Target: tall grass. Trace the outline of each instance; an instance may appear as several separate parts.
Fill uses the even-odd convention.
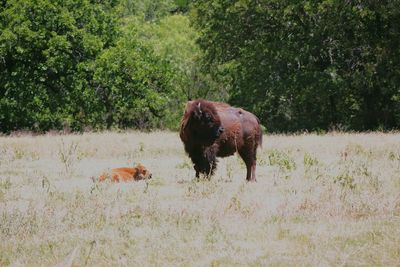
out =
[[[47,266],[57,264],[85,266],[126,266],[145,265],[168,266],[263,266],[267,265],[280,266],[306,265],[311,266],[394,266],[400,263],[400,135],[379,133],[282,136],[264,136],[265,146],[258,154],[257,183],[245,183],[245,166],[237,156],[221,159],[215,176],[210,180],[194,180],[194,172],[176,133],[165,132],[143,133],[134,132],[120,133],[110,132],[95,134],[25,137],[0,137],[0,266]],[[141,162],[154,174],[148,185],[144,181],[133,183],[97,183],[95,178],[102,172],[112,167],[131,166]]]

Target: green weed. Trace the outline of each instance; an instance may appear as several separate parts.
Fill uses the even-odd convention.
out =
[[[74,164],[79,160],[77,152],[78,147],[78,143],[74,141],[69,142],[71,143],[66,144],[62,138],[61,140],[58,149],[58,155],[60,160],[64,167],[65,173],[70,174],[73,170]]]
[[[282,170],[288,171],[292,171],[296,169],[296,165],[295,161],[291,158],[289,154],[275,149],[270,151],[269,151],[268,155],[269,163],[272,166],[277,166]]]
[[[354,190],[356,187],[355,178],[348,173],[344,173],[339,175],[334,178],[334,183],[336,183],[340,185],[343,189],[347,189]]]

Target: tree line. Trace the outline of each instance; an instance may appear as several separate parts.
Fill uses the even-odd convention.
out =
[[[335,129],[354,130],[398,129],[400,125],[400,0],[388,1],[350,1],[328,0],[311,1],[269,0],[153,0],[0,0],[0,131],[6,133],[22,129],[42,132],[53,129],[69,129],[73,131],[125,128],[147,129],[162,128],[177,129],[184,105],[188,99],[201,98],[224,101],[243,107],[256,114],[269,132],[290,132],[306,130],[314,131]]]

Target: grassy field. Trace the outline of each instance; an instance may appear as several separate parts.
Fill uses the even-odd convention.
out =
[[[50,135],[42,136],[0,137],[0,266],[51,266],[55,264],[69,266],[72,261],[75,266],[322,266],[395,266],[400,264],[400,134],[344,134],[281,136],[264,136],[264,143],[258,157],[258,183],[245,183],[245,166],[238,156],[221,159],[215,176],[210,180],[194,180],[194,170],[176,133],[164,132],[142,133],[135,132],[123,133],[109,133],[58,136]],[[153,180],[130,183],[99,183],[91,180],[107,169],[132,165],[142,162],[153,174]]]

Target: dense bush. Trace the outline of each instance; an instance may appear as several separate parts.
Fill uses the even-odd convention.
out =
[[[44,0],[35,1],[25,0],[13,0],[0,3],[0,131],[5,132],[22,129],[38,131],[67,128],[78,130],[88,128],[132,127],[141,129],[146,128],[171,126],[176,128],[177,114],[169,112],[170,103],[173,99],[176,105],[176,88],[172,84],[173,79],[178,76],[169,59],[163,58],[154,51],[155,45],[139,34],[138,30],[151,23],[144,20],[149,18],[149,11],[155,18],[160,19],[167,14],[165,10],[176,8],[175,4],[159,1],[159,6],[150,1],[133,15],[125,12],[128,1],[101,1],[79,0],[56,1]],[[185,100],[180,99],[179,105]],[[172,113],[175,117],[169,118]]]
[[[292,131],[304,129],[314,130],[338,127],[345,129],[367,130],[381,128],[391,129],[400,127],[400,53],[400,1],[352,1],[330,0],[308,1],[262,0],[258,1],[240,0],[233,1],[221,0],[203,0],[195,2],[194,21],[200,33],[199,43],[206,54],[206,65],[210,68],[219,70],[216,75],[224,76],[230,85],[230,102],[243,106],[258,114],[264,124],[270,131]]]
[[[136,31],[134,24],[130,24],[124,29],[122,36],[117,42],[115,46],[104,50],[95,62],[94,84],[102,106],[102,110],[101,114],[105,114],[105,120],[107,127],[115,126],[119,128],[132,127],[141,129],[155,127],[161,127],[162,123],[161,119],[165,117],[166,113],[166,109],[172,90],[170,83],[172,74],[166,61],[155,56],[151,48],[146,47],[146,45],[138,42]]]
[[[63,124],[90,123],[92,119],[90,114],[95,110],[95,93],[90,85],[90,79],[93,62],[102,50],[112,45],[117,35],[116,22],[116,17],[113,12],[116,2],[111,0],[99,3],[82,0],[51,1],[47,0],[32,1],[28,0],[10,0],[3,3],[0,13],[1,28],[0,43],[0,127],[3,132],[20,129],[43,130],[63,127]]]
[[[185,100],[193,98],[203,98],[226,101],[256,113],[269,131],[327,130],[332,129],[353,130],[398,129],[400,125],[400,0],[388,1],[350,1],[328,0],[311,1],[267,0],[252,1],[248,0],[153,0],[107,0],[103,1],[89,0],[2,0],[0,4],[0,133],[22,129],[40,131],[68,128],[74,130],[113,128],[136,128],[141,129],[164,128],[177,129]]]

